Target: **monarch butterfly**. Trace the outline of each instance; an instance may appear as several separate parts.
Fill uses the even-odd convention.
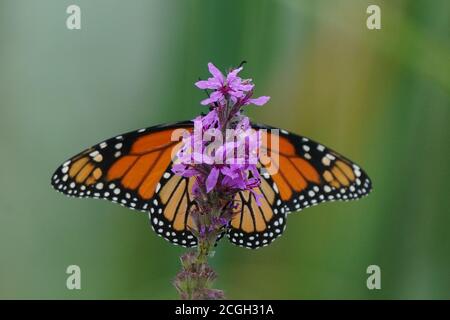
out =
[[[171,140],[172,132],[177,129],[192,130],[193,122],[185,121],[172,124],[155,126],[123,134],[106,140],[78,154],[62,164],[52,176],[51,183],[56,190],[72,197],[102,198],[132,209],[148,213],[152,229],[171,243],[188,247],[196,246],[197,240],[190,231],[194,223],[189,214],[196,205],[192,193],[193,178],[185,178],[173,174],[171,170],[172,150],[178,142]],[[286,227],[287,213],[295,211],[299,211],[326,201],[340,200],[345,201],[358,199],[368,194],[371,190],[371,181],[365,172],[353,162],[321,144],[302,136],[297,135],[280,129],[278,149],[265,142],[261,147],[278,156],[277,172],[271,176],[263,170],[261,183],[256,192],[262,194],[259,205],[250,191],[241,191],[234,197],[238,206],[228,227],[224,232],[232,243],[252,249],[267,245],[282,234]],[[273,129],[273,127],[252,123],[253,129]],[[260,163],[262,170],[267,165]]]

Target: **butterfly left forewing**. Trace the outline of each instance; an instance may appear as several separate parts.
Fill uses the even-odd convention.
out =
[[[178,201],[164,202],[159,193],[163,191],[167,193],[167,185],[171,185],[176,176],[171,173],[172,151],[179,141],[172,141],[172,133],[176,130],[191,130],[193,124],[189,122],[182,122],[177,124],[153,127],[139,130],[120,135],[104,141],[86,150],[63,163],[54,173],[51,183],[55,189],[69,196],[99,198],[108,200],[134,210],[139,210],[149,213],[151,224],[157,234],[173,243],[188,246],[196,245],[196,241],[187,227],[189,222],[188,216],[191,209],[194,204],[187,191],[189,183],[186,178],[179,178],[184,181],[174,187],[177,192]]]

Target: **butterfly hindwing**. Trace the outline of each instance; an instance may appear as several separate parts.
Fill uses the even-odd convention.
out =
[[[253,194],[248,191],[241,191],[235,196],[236,212],[231,220],[227,235],[232,243],[241,246],[253,249],[270,244],[274,240],[282,234],[286,226],[286,212],[276,203],[281,204],[279,196],[270,186],[268,182],[264,179],[259,187],[254,191],[262,195],[259,199],[259,205]]]
[[[150,219],[153,230],[159,235],[173,243],[185,246],[195,246],[197,243],[196,239],[189,230],[193,227],[193,222],[190,213],[196,206],[191,192],[192,188],[193,178],[186,178],[175,175],[169,170],[164,173],[163,178],[156,192],[155,198],[150,206]]]

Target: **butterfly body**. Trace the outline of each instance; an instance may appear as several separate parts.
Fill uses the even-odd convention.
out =
[[[82,152],[66,161],[55,171],[51,181],[53,188],[69,196],[79,197],[102,198],[132,209],[148,213],[153,230],[158,234],[174,244],[185,246],[195,246],[197,242],[191,231],[194,223],[189,213],[197,207],[192,194],[193,178],[186,178],[174,175],[171,170],[173,149],[180,142],[172,140],[172,134],[176,129],[192,130],[192,122],[186,121],[172,124],[152,127],[126,133],[106,140]],[[360,167],[332,150],[312,140],[280,129],[279,134],[279,146],[276,148],[268,143],[262,146],[272,155],[278,155],[270,164],[278,170],[272,175],[265,169],[269,164],[259,163],[262,170],[262,181],[256,192],[263,194],[259,206],[250,191],[239,192],[234,199],[238,207],[225,233],[233,244],[249,248],[256,248],[267,245],[282,234],[286,226],[287,214],[327,201],[341,200],[345,201],[357,199],[368,194],[371,189],[370,179]],[[257,130],[274,128],[262,125],[252,124],[253,128]]]

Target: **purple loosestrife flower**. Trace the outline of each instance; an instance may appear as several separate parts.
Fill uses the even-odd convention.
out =
[[[209,62],[208,67],[212,77],[195,83],[199,89],[210,90],[208,99],[202,100],[201,105],[210,105],[210,111],[205,115],[194,119],[194,131],[183,137],[181,148],[177,152],[172,171],[177,175],[189,178],[195,177],[191,192],[197,205],[194,211],[188,212],[195,225],[190,231],[197,237],[199,253],[182,256],[183,269],[174,280],[174,284],[183,299],[209,298],[213,299],[224,298],[222,291],[209,288],[216,276],[207,264],[207,258],[218,237],[224,232],[229,225],[237,205],[234,200],[236,194],[241,191],[248,191],[253,194],[258,205],[261,195],[255,192],[261,180],[257,166],[258,162],[258,152],[262,140],[259,133],[251,128],[249,118],[242,114],[242,107],[253,104],[259,106],[264,105],[270,98],[266,96],[252,98],[254,86],[251,79],[243,79],[238,76],[243,67],[232,69],[224,76],[220,70]]]
[[[237,75],[243,68],[232,69],[227,75],[226,78],[212,63],[208,63],[208,67],[212,77],[207,80],[202,80],[195,83],[196,86],[201,89],[207,89],[214,90],[209,97],[201,102],[202,105],[207,105],[215,103],[222,102],[228,98],[238,99],[244,97],[246,92],[251,91],[254,86],[249,79],[243,80],[239,77]]]

